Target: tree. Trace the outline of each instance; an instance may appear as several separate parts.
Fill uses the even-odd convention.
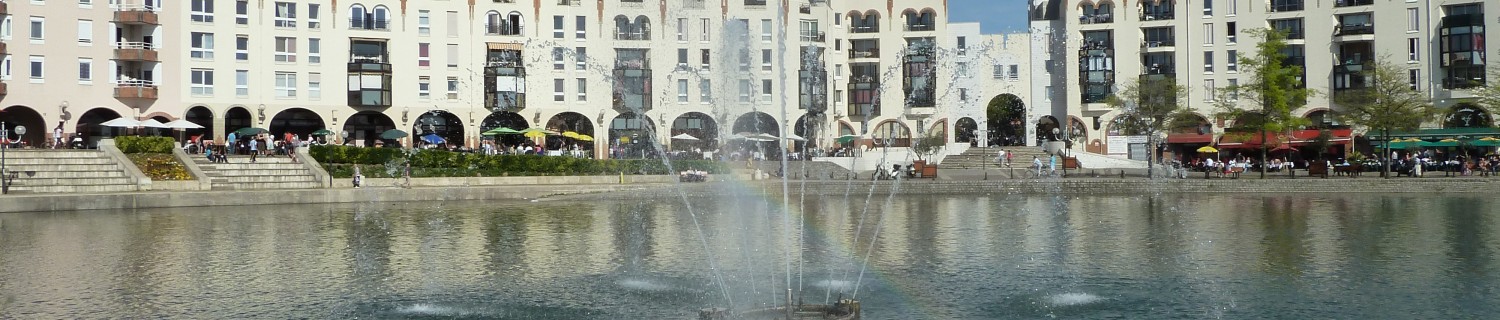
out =
[[[1105,103],[1115,109],[1119,110],[1122,121],[1117,121],[1121,131],[1134,132],[1148,136],[1148,142],[1148,177],[1154,178],[1154,163],[1158,161],[1156,152],[1158,144],[1162,142],[1160,134],[1175,128],[1197,126],[1196,119],[1181,107],[1188,89],[1176,83],[1174,79],[1169,77],[1148,77],[1125,83],[1119,91],[1105,98]]]
[[[930,131],[913,142],[912,149],[917,156],[919,160],[923,160],[928,159],[937,152],[942,150],[945,145],[945,135],[936,131]]]
[[[1216,116],[1220,118],[1237,119],[1236,127],[1257,131],[1261,138],[1259,163],[1266,164],[1270,133],[1288,134],[1292,129],[1304,126],[1308,123],[1307,119],[1293,115],[1292,111],[1306,104],[1309,98],[1320,94],[1315,90],[1307,88],[1303,82],[1303,68],[1290,61],[1284,51],[1288,46],[1285,41],[1287,33],[1265,28],[1245,31],[1253,37],[1261,39],[1253,54],[1240,57],[1238,63],[1242,72],[1250,76],[1238,84],[1220,88],[1216,104],[1219,110]],[[1265,178],[1267,166],[1261,164],[1260,177]],[[1245,108],[1253,105],[1254,109]]]
[[[1490,110],[1496,110],[1493,108],[1500,108],[1500,68],[1490,70],[1488,79],[1490,79],[1487,83],[1476,87],[1473,90],[1474,95],[1477,97],[1480,104],[1491,108]]]
[[[1374,133],[1379,133],[1383,150],[1382,155],[1390,155],[1390,131],[1414,131],[1424,122],[1441,114],[1440,110],[1431,104],[1429,99],[1420,92],[1413,89],[1407,81],[1405,70],[1399,66],[1384,62],[1387,58],[1379,58],[1371,61],[1362,73],[1368,85],[1363,88],[1340,91],[1334,94],[1335,101],[1342,110],[1337,115],[1344,121],[1351,124],[1362,126]],[[1389,159],[1382,168],[1382,175],[1388,178],[1391,165],[1393,159]]]

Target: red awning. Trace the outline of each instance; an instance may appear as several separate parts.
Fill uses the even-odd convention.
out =
[[[1315,140],[1320,133],[1320,130],[1298,130],[1291,133],[1290,137],[1284,134],[1267,134],[1272,141],[1276,141],[1278,146],[1286,146],[1295,147],[1304,146]],[[1230,141],[1236,139],[1221,139],[1218,149],[1256,148],[1260,148],[1263,143],[1259,134],[1250,134],[1248,138],[1237,139],[1242,141]],[[1345,145],[1351,143],[1352,129],[1337,129],[1331,131],[1332,137],[1329,142],[1335,145]]]
[[[1213,134],[1175,133],[1168,135],[1166,142],[1169,144],[1211,144],[1214,139]]]

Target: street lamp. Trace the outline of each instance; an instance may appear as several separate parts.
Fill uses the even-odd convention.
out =
[[[5,129],[5,122],[0,122],[0,142],[4,142],[4,144],[0,146],[0,194],[8,194],[11,179],[9,172],[5,167],[5,150],[10,148],[12,143],[9,137],[9,130]],[[26,131],[25,126],[16,126],[14,130],[17,133],[18,137],[23,136]]]

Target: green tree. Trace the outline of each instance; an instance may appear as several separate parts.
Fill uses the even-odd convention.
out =
[[[1220,118],[1236,119],[1236,127],[1256,132],[1261,136],[1260,163],[1266,163],[1270,134],[1274,133],[1289,134],[1291,130],[1309,124],[1305,118],[1293,115],[1292,111],[1304,106],[1309,98],[1320,94],[1315,90],[1307,88],[1302,80],[1303,68],[1292,63],[1284,52],[1287,47],[1285,32],[1268,29],[1246,30],[1250,36],[1261,40],[1252,54],[1240,57],[1238,63],[1242,73],[1250,75],[1238,84],[1220,88],[1218,98],[1215,103],[1219,110],[1216,116]],[[1260,178],[1265,177],[1267,167],[1261,165]]]
[[[1487,110],[1497,110],[1494,108],[1500,108],[1500,68],[1490,69],[1487,83],[1473,88],[1473,91],[1478,100],[1481,105],[1491,108]]]
[[[1402,67],[1386,62],[1386,58],[1382,57],[1369,62],[1362,72],[1367,85],[1363,88],[1339,91],[1332,96],[1342,111],[1335,114],[1347,123],[1364,127],[1373,133],[1379,134],[1383,150],[1382,155],[1390,155],[1390,131],[1412,131],[1418,129],[1422,123],[1438,116],[1441,112],[1420,92],[1413,89],[1407,80],[1406,72]],[[1390,161],[1386,161],[1386,165],[1382,166],[1382,176],[1389,178]]]
[[[1157,161],[1157,146],[1163,142],[1161,135],[1171,129],[1196,126],[1196,117],[1191,116],[1182,106],[1188,89],[1184,86],[1178,85],[1172,77],[1148,76],[1127,83],[1118,91],[1105,98],[1105,103],[1120,112],[1121,120],[1115,123],[1121,131],[1137,133],[1148,136],[1148,177],[1154,178],[1154,165]]]

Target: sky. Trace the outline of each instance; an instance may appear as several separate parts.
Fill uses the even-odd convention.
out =
[[[949,22],[980,22],[983,33],[989,34],[1007,32],[1013,32],[1025,30],[1028,24],[1026,12],[1028,0],[948,0],[949,12]]]

